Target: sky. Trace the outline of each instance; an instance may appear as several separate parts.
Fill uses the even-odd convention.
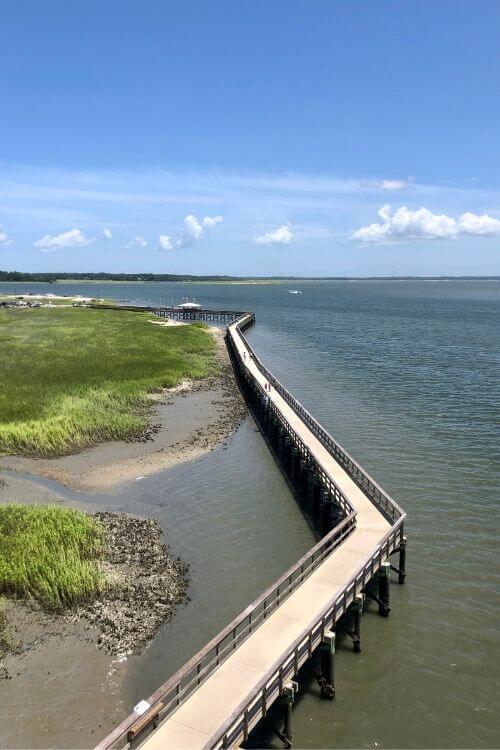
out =
[[[0,11],[0,269],[30,271],[95,271],[251,275],[363,276],[382,275],[500,275],[500,2],[496,0],[308,0],[197,1],[143,0],[3,0]]]

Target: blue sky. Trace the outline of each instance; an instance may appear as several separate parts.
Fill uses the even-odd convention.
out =
[[[299,275],[500,274],[500,104],[498,90],[500,35],[500,3],[480,0],[306,2],[227,2],[105,1],[5,0],[1,8],[0,229],[0,268],[27,270],[87,270]]]

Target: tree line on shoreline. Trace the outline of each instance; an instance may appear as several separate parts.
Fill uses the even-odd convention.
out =
[[[144,273],[138,274],[124,273],[91,272],[85,273],[63,272],[32,272],[4,271],[0,270],[0,282],[35,282],[54,283],[58,281],[94,281],[149,282],[228,282],[235,281],[239,282],[250,281],[282,281],[305,280],[313,281],[388,280],[490,280],[500,279],[499,276],[391,276],[349,277],[345,276],[313,277],[282,276],[270,277],[247,277],[223,275],[185,275]]]

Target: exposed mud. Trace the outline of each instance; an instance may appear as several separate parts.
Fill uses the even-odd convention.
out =
[[[169,467],[197,458],[222,443],[233,433],[247,413],[246,406],[237,386],[225,344],[222,330],[212,329],[218,344],[220,369],[216,376],[200,381],[185,381],[177,387],[156,395],[149,426],[136,441],[124,442],[106,442],[78,454],[51,459],[36,459],[17,456],[0,457],[0,466],[13,471],[46,477],[73,489],[89,492],[107,492],[126,482],[145,477]]]
[[[16,664],[15,656],[24,654],[47,640],[47,636],[74,634],[83,628],[87,633],[92,629],[92,636],[88,639],[98,648],[113,656],[125,657],[141,651],[163,623],[171,619],[178,606],[186,600],[189,581],[189,566],[179,558],[171,555],[168,546],[161,541],[162,531],[158,521],[108,512],[92,513],[105,529],[106,554],[102,564],[108,583],[106,590],[94,600],[62,614],[45,612],[34,600],[11,602],[4,600],[0,613],[0,678],[10,679]],[[8,654],[11,665],[10,670],[4,662]]]
[[[92,515],[105,527],[107,550],[105,568],[110,584],[109,588],[93,602],[79,607],[74,617],[83,618],[99,630],[96,646],[113,655],[127,655],[138,652],[154,635],[161,624],[172,617],[176,609],[185,599],[188,586],[188,565],[178,558],[171,555],[167,546],[161,542],[161,529],[158,521],[105,512],[99,512]]]
[[[3,675],[12,679],[0,679],[0,707],[1,745],[5,747],[87,747],[125,715],[132,699],[125,678],[131,665],[142,659],[160,626],[169,621],[188,598],[188,567],[162,544],[160,527],[156,521],[102,511],[95,514],[106,527],[109,541],[105,569],[114,585],[92,603],[60,616],[46,613],[35,604],[9,600],[5,604],[6,621]],[[78,454],[54,459],[35,459],[20,457],[0,457],[0,469],[8,469],[0,479],[0,502],[58,503],[93,512],[96,507],[112,509],[127,482],[140,480],[149,475],[198,457],[223,444],[248,413],[236,383],[221,330],[216,331],[220,355],[220,373],[202,382],[183,382],[177,387],[154,396],[155,401],[147,431],[135,442],[104,443]],[[64,716],[72,725],[64,730]]]

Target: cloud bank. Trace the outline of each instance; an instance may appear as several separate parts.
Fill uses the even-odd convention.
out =
[[[456,239],[461,236],[491,236],[500,235],[500,221],[485,214],[479,215],[469,212],[464,213],[456,219],[444,214],[434,214],[429,209],[422,207],[415,212],[402,205],[393,212],[389,205],[384,205],[377,211],[381,222],[362,227],[351,235],[351,239],[360,241],[364,243],[383,244],[388,244],[396,242],[430,239]]]
[[[267,232],[262,235],[255,238],[254,241],[256,245],[289,245],[293,238],[293,234],[289,225],[282,225],[273,231]]]
[[[81,230],[77,228],[75,228],[66,232],[53,236],[47,234],[42,238],[34,242],[34,247],[38,247],[42,249],[42,252],[52,252],[63,248],[72,247],[83,247],[88,245],[94,241],[94,238],[87,238]]]

